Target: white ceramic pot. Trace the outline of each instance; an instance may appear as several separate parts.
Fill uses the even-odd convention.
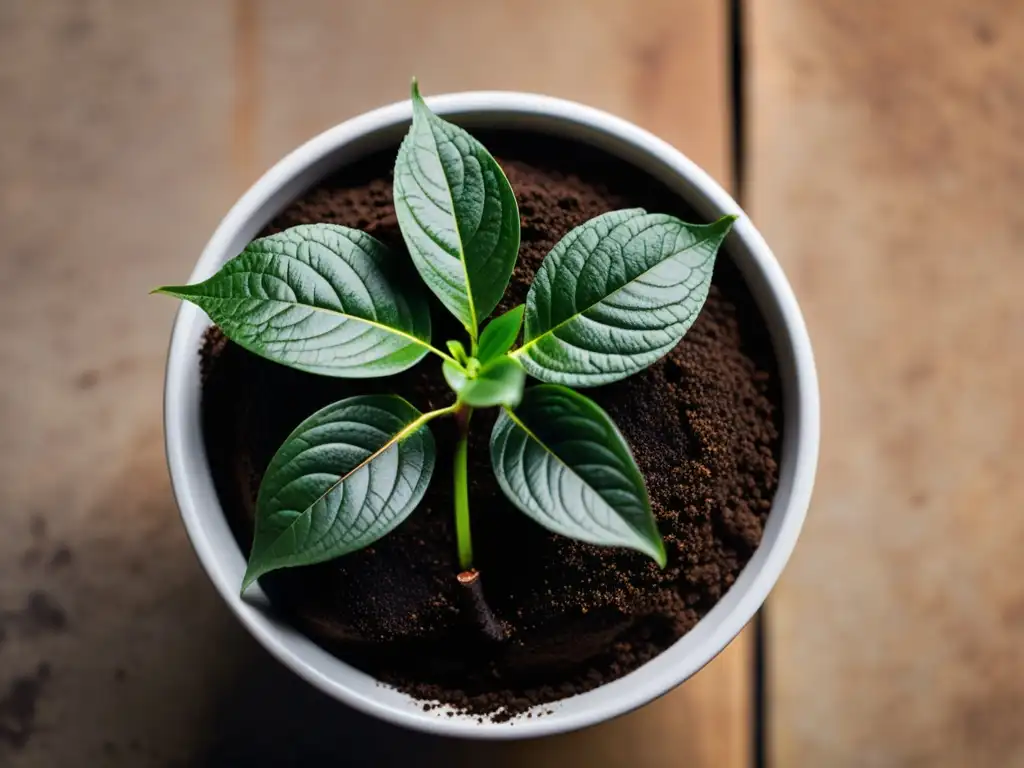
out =
[[[443,709],[424,712],[421,704],[339,660],[288,624],[276,620],[259,605],[265,598],[254,588],[243,602],[238,593],[246,563],[220,506],[206,458],[200,418],[201,387],[197,351],[210,320],[192,304],[182,303],[174,325],[166,376],[165,409],[166,448],[173,487],[186,528],[200,560],[220,594],[250,632],[279,660],[324,692],[361,711],[402,726],[450,736],[500,739],[532,737],[568,731],[610,719],[647,703],[686,680],[722,651],[759,609],[781,573],[801,530],[811,495],[819,446],[819,393],[811,345],[798,305],[780,266],[757,230],[731,197],[701,169],[671,146],[628,122],[592,108],[544,96],[505,92],[466,92],[427,99],[433,111],[467,128],[526,129],[584,142],[622,158],[664,183],[708,221],[729,213],[740,215],[724,247],[741,271],[770,330],[782,379],[784,420],[780,480],[761,545],[727,594],[694,628],[663,653],[627,676],[586,693],[543,707],[552,714],[497,723],[461,716],[449,717]],[[285,157],[250,188],[225,217],[204,250],[189,282],[207,279],[257,235],[274,216],[327,175],[373,151],[397,146],[411,119],[411,102],[405,101],[366,113],[324,132]]]

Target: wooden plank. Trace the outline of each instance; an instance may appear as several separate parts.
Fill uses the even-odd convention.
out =
[[[6,236],[0,271],[0,417],[6,439],[0,447],[0,505],[7,528],[0,540],[0,764],[15,766],[123,764],[280,764],[295,760],[363,759],[372,763],[528,759],[542,766],[575,758],[594,765],[655,764],[669,758],[692,765],[738,766],[748,755],[748,646],[742,639],[687,685],[640,712],[582,734],[515,747],[461,745],[408,734],[355,714],[317,693],[271,660],[231,619],[190,553],[167,483],[161,444],[161,380],[173,303],[146,296],[148,288],[186,274],[216,222],[243,187],[288,149],[340,119],[404,95],[409,75],[416,72],[430,92],[471,88],[518,88],[575,98],[628,116],[677,144],[720,179],[730,176],[724,7],[699,1],[644,0],[628,8],[610,0],[518,3],[318,2],[139,3],[128,0],[57,0],[45,3],[0,3],[0,179],[0,228]]]
[[[674,143],[719,179],[728,182],[731,172],[726,5],[698,0],[646,0],[629,4],[606,0],[576,0],[564,2],[470,3],[449,0],[421,3],[404,0],[371,3],[326,1],[302,3],[303,13],[295,13],[292,5],[266,0],[256,5],[259,62],[253,76],[258,81],[257,166],[260,171],[300,141],[360,111],[405,97],[410,76],[417,75],[426,93],[479,89],[504,89],[542,92],[591,104],[625,116]],[[749,764],[750,644],[745,635],[701,674],[657,703],[616,722],[570,736],[514,745],[461,745],[448,760],[546,766],[574,762],[605,766],[684,764],[692,766],[739,766]]]
[[[1024,536],[1024,389],[1024,309],[1019,294],[1024,281],[1024,75],[1019,54],[1024,41],[1024,5],[996,0],[945,0],[924,4],[871,0],[754,0],[750,5],[750,200],[753,214],[793,280],[816,345],[822,383],[824,439],[818,486],[804,537],[769,607],[771,750],[775,765],[1024,765],[1024,582],[1017,573]]]
[[[731,120],[728,85],[726,12],[724,4],[690,0],[645,0],[631,5],[607,0],[520,0],[514,3],[467,3],[460,0],[415,1],[307,0],[299,13],[293,4],[252,0],[256,24],[258,122],[255,128],[260,172],[299,142],[358,112],[407,97],[410,76],[417,75],[425,94],[462,90],[524,90],[573,99],[623,115],[675,144],[721,181],[728,181],[731,170],[729,141]]]
[[[233,665],[223,648],[248,642],[210,588],[187,544],[168,485],[161,435],[161,385],[173,304],[146,296],[150,287],[187,274],[208,234],[240,187],[230,161],[232,19],[201,0],[160,3],[55,1],[0,4],[0,226],[4,239],[0,268],[0,513],[5,529],[0,538],[0,764],[7,766],[101,765],[119,756],[128,765],[161,765],[186,756],[206,739],[206,721],[217,701],[207,694]]]
[[[751,764],[751,703],[752,638],[746,630],[711,664],[684,684],[652,704],[614,721],[571,734],[538,740],[503,744],[463,744],[458,749],[458,765],[529,766],[539,768],[563,768],[567,765],[596,766],[603,768],[630,768],[634,766],[715,766],[745,768]]]

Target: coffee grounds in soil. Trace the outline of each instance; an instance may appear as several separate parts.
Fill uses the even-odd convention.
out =
[[[500,720],[610,682],[657,656],[696,624],[727,591],[760,542],[777,481],[780,432],[776,365],[764,324],[733,263],[720,254],[706,306],[682,342],[659,363],[623,381],[587,391],[618,423],[644,476],[669,558],[665,570],[633,551],[587,545],[547,532],[508,503],[492,475],[488,447],[494,411],[478,411],[473,417],[469,465],[473,544],[489,605],[511,633],[504,643],[489,641],[474,625],[457,581],[451,474],[454,431],[451,419],[432,422],[438,450],[433,482],[420,507],[395,531],[365,550],[319,565],[277,571],[260,579],[275,609],[339,657],[424,702]],[[249,354],[211,328],[200,353],[204,383],[203,416],[207,451],[219,496],[243,552],[251,545],[254,505],[261,476],[275,451],[298,423],[326,404],[357,394],[396,392],[424,411],[447,406],[453,400],[436,359],[429,356],[411,370],[387,379],[343,380],[301,373]],[[573,227],[610,210],[638,206],[697,222],[700,218],[651,178],[597,151],[536,135],[480,134],[506,172],[521,208],[522,242],[515,273],[496,314],[525,301],[531,279],[547,252]],[[327,179],[280,214],[262,234],[304,223],[330,222],[365,230],[408,260],[392,203],[393,150],[374,156]],[[433,339],[438,346],[465,333],[439,303],[432,301]]]

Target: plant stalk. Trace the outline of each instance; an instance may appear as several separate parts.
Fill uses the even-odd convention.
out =
[[[460,403],[454,413],[455,421],[459,432],[455,450],[453,470],[454,480],[454,500],[457,543],[460,568],[464,571],[471,569],[473,564],[473,554],[471,536],[468,491],[468,445],[469,423],[473,408]]]
[[[462,599],[464,607],[468,614],[472,615],[476,626],[489,641],[500,642],[508,639],[509,633],[505,625],[496,617],[486,600],[479,571],[471,569],[458,574],[457,579],[462,589]]]
[[[488,604],[483,589],[480,574],[473,566],[473,553],[470,528],[470,515],[468,493],[468,444],[469,424],[473,409],[463,403],[457,403],[453,413],[457,425],[458,435],[454,457],[454,499],[457,542],[460,572],[457,576],[462,602],[462,609],[472,622],[490,641],[500,642],[508,639],[508,632],[504,624],[498,620]]]

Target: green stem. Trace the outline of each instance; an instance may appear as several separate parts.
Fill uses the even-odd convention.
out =
[[[457,542],[460,568],[464,571],[472,568],[473,556],[470,527],[468,488],[468,430],[473,408],[460,404],[455,412],[455,417],[459,431],[454,457],[454,499]]]
[[[409,434],[425,424],[439,417],[457,414],[460,407],[458,403],[423,414],[403,430],[403,434]]]

